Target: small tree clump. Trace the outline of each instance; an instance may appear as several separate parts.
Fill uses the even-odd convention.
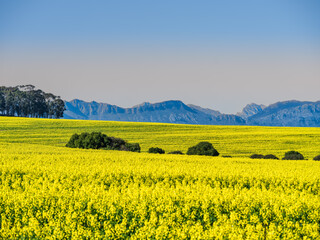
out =
[[[262,158],[267,159],[277,159],[275,160],[280,159],[278,157],[272,154],[268,154],[266,155]]]
[[[180,151],[173,151],[168,153],[169,154],[177,154],[182,155],[184,154]]]
[[[286,152],[284,157],[281,159],[286,160],[304,160],[304,158],[302,154],[296,151],[289,151],[287,152]]]
[[[97,149],[116,150],[129,151],[136,152],[140,152],[140,147],[138,143],[128,143],[124,140],[120,138],[108,137],[107,135],[103,134],[100,132],[94,132],[90,133],[84,132],[86,133],[76,134],[72,135],[70,139],[66,145],[66,147],[74,148],[91,149]]]
[[[320,159],[320,155],[318,155],[314,157],[313,160],[319,161]]]
[[[127,150],[126,147],[126,141],[120,138],[110,137],[108,138],[107,149],[110,150],[122,150],[126,151]]]
[[[76,134],[72,135],[69,141],[66,145],[68,147],[74,148],[93,149],[98,149],[107,147],[107,143],[109,142],[108,138],[106,135],[99,132],[93,132],[90,134],[86,132],[84,133],[79,134],[81,135]]]
[[[166,152],[162,149],[157,147],[151,147],[150,149],[149,147],[148,153],[154,153],[163,154]]]
[[[76,144],[76,140],[77,142],[79,138],[79,135],[75,133],[76,134],[73,134],[66,145],[66,147],[72,148],[76,148],[78,144]]]
[[[255,159],[263,159],[264,157],[264,155],[260,154],[252,154],[250,157],[250,158]]]
[[[196,145],[192,147],[189,148],[187,152],[187,155],[199,155],[214,156],[218,156],[219,154],[219,152],[213,147],[211,143],[207,142],[201,142]]]
[[[137,143],[126,143],[125,145],[128,150],[128,151],[135,152],[140,152],[141,150],[140,145]]]

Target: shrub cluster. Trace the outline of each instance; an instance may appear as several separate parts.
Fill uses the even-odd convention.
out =
[[[254,154],[250,156],[250,158],[255,159],[279,159],[279,158],[272,154],[263,155],[261,154]]]
[[[272,154],[268,154],[264,156],[264,159],[274,159],[278,160],[279,158],[276,156]]]
[[[125,145],[128,150],[126,151],[136,152],[140,152],[141,150],[140,145],[137,143],[126,143],[126,145]]]
[[[149,147],[148,153],[154,153],[163,154],[166,152],[162,149],[157,147],[151,147],[150,149]]]
[[[76,134],[72,135],[72,136],[69,141],[66,145],[66,147],[74,148],[91,149],[99,149],[116,150],[129,151],[136,152],[140,152],[140,147],[138,143],[128,143],[124,140],[120,138],[109,137],[106,135],[99,132],[86,133]]]
[[[318,160],[316,161],[320,160],[320,155],[318,155],[314,157],[313,160]]]
[[[207,142],[201,142],[196,145],[192,147],[189,148],[187,152],[187,155],[199,155],[214,156],[218,156],[219,154],[219,152],[213,147],[211,143]]]
[[[286,160],[304,160],[304,156],[300,153],[296,151],[288,151],[290,152],[286,152],[284,157],[281,159]]]
[[[84,132],[86,133],[76,134],[72,135],[66,146],[71,148],[94,149],[119,150],[123,151],[140,152],[141,150],[139,143],[129,143],[124,140],[120,138],[110,137],[100,132],[94,132],[90,133]],[[215,156],[219,156],[219,152],[215,149],[211,143],[207,142],[201,142],[196,145],[189,148],[186,154],[189,155],[198,155]],[[281,159],[286,160],[305,160],[302,154],[296,151],[290,151],[285,153],[285,156]],[[254,154],[249,157],[255,159],[279,159],[278,157],[272,154],[263,155],[261,154]],[[158,147],[152,147],[147,151],[150,153],[164,154],[166,152],[164,150]],[[167,154],[177,154],[181,155],[184,154],[180,151],[172,151]],[[320,154],[312,159],[315,160],[320,160]],[[222,156],[227,158],[232,156],[225,155],[227,156]]]

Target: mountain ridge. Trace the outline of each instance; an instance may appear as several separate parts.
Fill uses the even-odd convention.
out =
[[[175,123],[215,125],[244,125],[244,120],[238,116],[227,114],[222,114],[216,110],[206,109],[193,105],[187,105],[179,100],[172,100],[155,103],[150,103],[146,102],[129,108],[124,108],[104,103],[98,103],[94,101],[90,102],[87,102],[77,99],[70,101],[66,101],[66,110],[63,118],[70,119],[103,120],[126,121],[156,122]]]
[[[248,118],[247,123],[249,125],[255,125],[259,124],[261,126],[283,126],[314,127],[320,127],[320,101],[313,102],[307,101],[303,101],[291,100],[289,101],[279,102],[272,104],[268,106],[264,109],[256,114]]]
[[[277,102],[268,106],[252,103],[245,106],[242,111],[236,114],[224,114],[219,111],[190,104],[185,104],[179,100],[171,100],[154,103],[146,102],[127,108],[125,108],[105,103],[100,103],[95,101],[87,102],[77,99],[70,101],[66,101],[66,110],[64,114],[65,119],[101,120],[120,121],[149,122],[174,123],[189,124],[216,125],[244,125],[267,126],[289,126],[316,127],[320,127],[320,101],[315,102],[291,100],[281,102]]]

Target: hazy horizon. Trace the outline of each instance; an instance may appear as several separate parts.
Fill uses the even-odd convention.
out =
[[[97,101],[125,107],[130,107],[145,102],[159,102],[169,100],[180,100],[187,104],[193,104],[227,113],[238,113],[246,104],[253,103],[268,105],[275,102],[288,100],[319,101],[320,74],[320,3],[316,1],[268,1],[262,2],[248,1],[204,1],[196,3],[192,1],[173,1],[152,2],[140,0],[133,3],[128,1],[119,2],[99,1],[94,2],[78,1],[62,1],[46,2],[35,0],[26,2],[18,0],[0,3],[0,85],[11,86],[23,84],[33,84],[39,89],[59,95],[66,100],[79,99],[87,101]]]

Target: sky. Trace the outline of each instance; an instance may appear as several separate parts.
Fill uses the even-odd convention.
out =
[[[67,101],[76,98],[88,101],[98,101],[125,107],[130,107],[145,102],[158,102],[168,100],[181,100],[187,104],[193,104],[227,113],[237,113],[248,103],[268,104],[291,99],[314,101],[320,100],[320,2],[316,0],[242,0],[170,0],[155,1],[145,0],[96,0],[92,1],[74,0],[65,1],[19,0],[0,0],[0,85],[9,86],[24,84],[32,84],[45,91],[59,95]]]

